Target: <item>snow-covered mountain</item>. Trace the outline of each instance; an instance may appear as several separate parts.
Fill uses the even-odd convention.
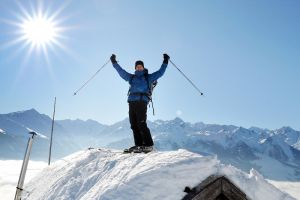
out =
[[[29,139],[28,132],[33,131],[39,133],[34,142],[32,153],[32,158],[42,160],[46,160],[49,147],[49,141],[51,130],[52,119],[48,115],[41,114],[34,109],[29,110],[16,112],[0,115],[0,126],[1,130],[0,137],[0,159],[23,159],[24,152],[26,148],[28,137]],[[105,126],[91,120],[84,121],[80,120],[64,120],[60,121],[56,121],[54,128],[54,146],[52,155],[56,158],[60,158],[90,145],[98,144],[94,139],[99,131],[103,130]]]
[[[253,169],[248,174],[232,166],[221,164],[217,157],[203,156],[184,150],[157,152],[152,152],[148,154],[122,154],[121,151],[114,151],[106,149],[100,150],[94,150],[87,150],[78,152],[63,159],[46,168],[32,180],[25,188],[26,193],[24,195],[24,200],[46,200],[59,199],[63,200],[74,199],[82,200],[99,199],[108,200],[112,199],[117,200],[132,199],[130,200],[140,199],[147,200],[158,199],[162,200],[177,199],[182,199],[185,195],[184,190],[186,186],[192,188],[199,184],[204,180],[211,175],[224,175],[228,178],[247,195],[248,199],[263,200],[267,199],[278,200],[293,200],[293,198],[287,194],[282,192],[266,181],[258,172]]]
[[[35,109],[31,109],[29,110],[16,112],[5,114],[0,114],[0,126],[4,131],[10,135],[17,136],[25,137],[27,136],[23,133],[29,131],[30,127],[34,127],[36,131],[42,135],[43,135],[43,133],[47,134],[49,131],[51,124],[51,118],[46,115],[38,113]]]
[[[252,127],[248,129],[231,125],[227,125],[205,124],[201,122],[195,123],[188,123],[179,118],[173,120],[163,121],[164,120],[149,121],[148,123],[153,135],[156,149],[161,150],[170,150],[185,149],[203,155],[217,155],[220,160],[226,164],[231,164],[245,171],[255,168],[266,177],[275,180],[300,180],[300,132],[286,126],[276,130],[271,130]],[[132,135],[128,119],[125,119],[110,126],[101,124],[95,121],[91,120],[84,121],[80,120],[68,120],[56,121],[55,125],[53,154],[56,158],[60,158],[73,152],[84,149],[90,146],[99,147],[106,147],[120,149],[133,145]],[[0,115],[0,158],[15,159],[15,158],[22,159],[27,141],[27,132],[31,129],[36,131],[40,134],[33,146],[33,158],[37,158],[46,160],[49,143],[49,138],[51,127],[51,121],[50,117],[38,113],[35,109],[25,111]]]
[[[156,148],[160,150],[174,150],[182,148],[204,155],[217,155],[220,160],[224,163],[233,165],[248,172],[252,167],[258,170],[268,178],[275,180],[300,180],[300,150],[299,146],[300,138],[300,132],[289,127],[285,127],[275,130],[262,129],[253,127],[248,129],[231,125],[225,125],[205,124],[200,122],[195,124],[187,123],[179,118],[173,120],[165,121],[159,120],[148,123],[154,137]],[[122,148],[131,144],[132,139],[126,138],[108,145],[108,147],[115,148]]]

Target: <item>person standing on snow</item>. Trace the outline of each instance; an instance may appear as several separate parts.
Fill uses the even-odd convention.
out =
[[[131,152],[140,153],[142,152],[147,153],[152,151],[154,145],[151,134],[146,122],[147,118],[147,106],[150,100],[151,100],[149,94],[151,94],[150,87],[152,84],[154,82],[161,77],[162,77],[166,69],[170,58],[167,54],[163,54],[164,59],[162,64],[159,70],[153,73],[148,74],[148,70],[144,67],[144,63],[140,60],[136,61],[135,66],[135,73],[133,74],[127,72],[117,63],[116,59],[116,55],[112,54],[110,58],[113,66],[117,71],[121,78],[130,83],[130,88],[128,93],[129,113],[129,117],[131,128],[133,132],[134,140],[135,145],[134,146],[124,150],[124,152]]]

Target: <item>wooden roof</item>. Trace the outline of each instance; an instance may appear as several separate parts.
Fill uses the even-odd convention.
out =
[[[234,184],[226,177],[223,175],[211,175],[206,179],[198,185],[192,189],[186,187],[185,192],[189,193],[181,200],[250,200],[242,190],[240,189]]]

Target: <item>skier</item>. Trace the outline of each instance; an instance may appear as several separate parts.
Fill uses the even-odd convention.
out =
[[[151,134],[146,122],[147,118],[147,106],[151,98],[151,84],[161,77],[164,73],[166,69],[170,58],[167,54],[163,54],[164,59],[162,64],[159,70],[151,74],[148,74],[148,70],[144,67],[143,61],[139,60],[135,62],[135,70],[134,74],[129,73],[122,68],[116,61],[116,55],[112,54],[110,58],[113,66],[117,71],[121,78],[130,83],[130,88],[128,92],[129,113],[129,117],[131,128],[133,132],[134,140],[135,145],[134,146],[124,150],[124,152],[128,153],[132,152],[136,153],[140,153],[142,152],[147,153],[152,151],[154,145]]]

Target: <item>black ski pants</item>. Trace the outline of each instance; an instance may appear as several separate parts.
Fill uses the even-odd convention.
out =
[[[134,141],[136,146],[153,146],[153,142],[151,134],[146,122],[147,118],[147,102],[143,101],[130,101],[129,104],[129,116],[132,132],[133,130]]]

